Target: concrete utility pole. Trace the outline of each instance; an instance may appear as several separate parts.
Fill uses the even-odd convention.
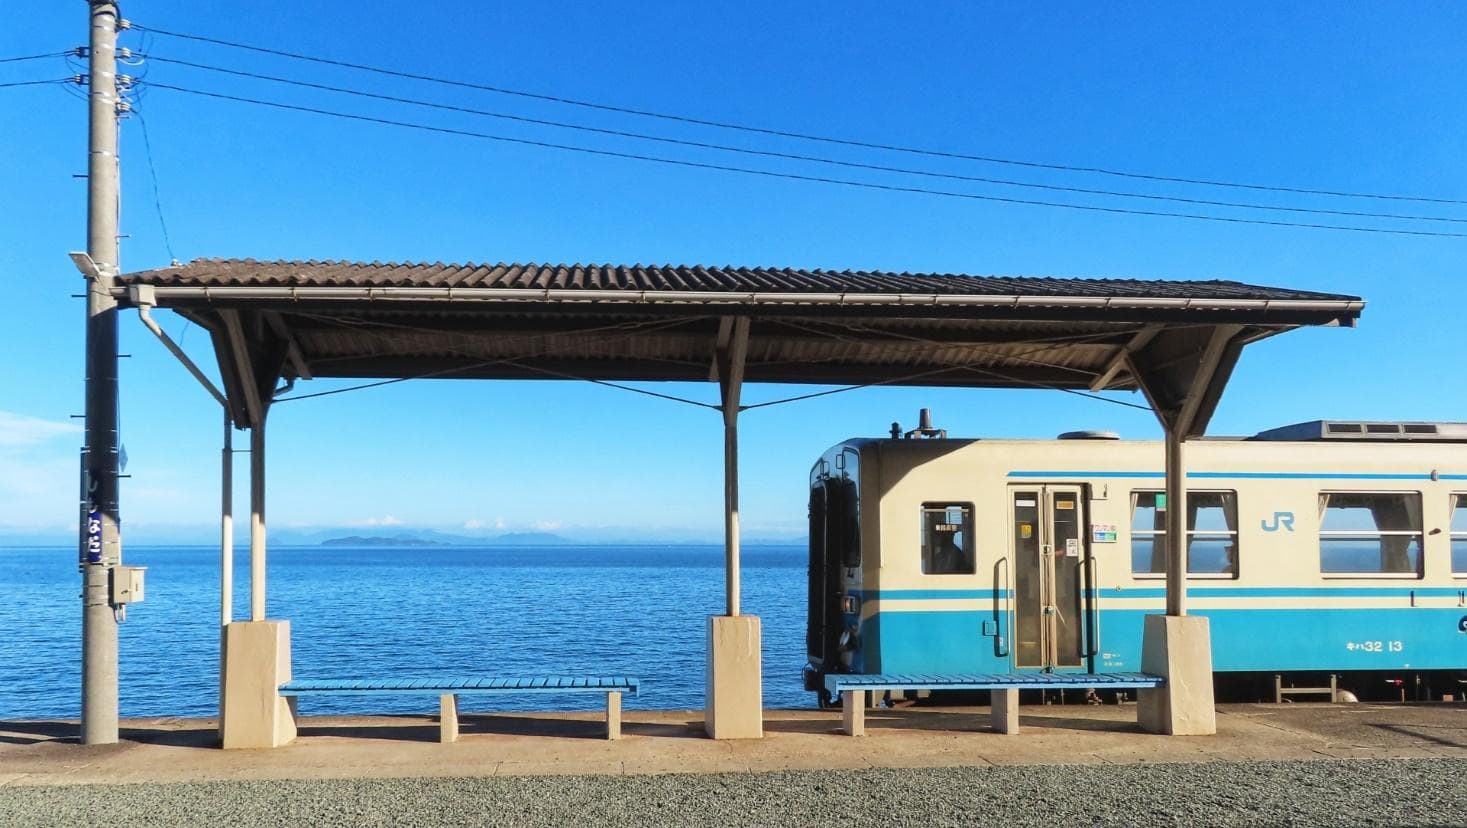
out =
[[[117,304],[110,291],[120,270],[118,231],[119,193],[118,129],[119,91],[116,73],[117,5],[109,0],[89,0],[90,27],[89,78],[88,254],[95,266],[87,277],[85,444],[82,473],[81,559],[83,616],[81,744],[109,744],[118,742],[118,628],[110,593],[111,572],[121,561],[119,502],[118,375],[118,337]]]

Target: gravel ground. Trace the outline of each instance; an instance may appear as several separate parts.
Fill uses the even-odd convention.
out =
[[[1084,765],[845,771],[798,771],[758,774],[249,781],[215,783],[48,787],[0,786],[0,824],[9,825],[269,825],[292,826],[423,825],[702,825],[715,826],[858,825],[1217,826],[1467,825],[1467,759],[1426,759],[1126,765]]]

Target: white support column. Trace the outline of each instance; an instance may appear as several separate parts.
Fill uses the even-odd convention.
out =
[[[222,740],[226,701],[225,693],[227,684],[226,667],[227,628],[233,617],[232,599],[233,595],[233,447],[232,435],[233,423],[226,404],[223,416],[223,438],[221,454],[220,569],[220,652],[218,666],[219,686],[218,715],[220,736]]]
[[[266,532],[265,509],[266,494],[265,475],[265,426],[263,417],[250,428],[251,439],[250,460],[251,484],[250,565],[250,621],[263,621],[266,617]]]
[[[724,427],[725,532],[726,554],[726,614],[732,618],[740,615],[740,540],[738,450],[738,418],[740,409],[741,391],[747,349],[749,320],[741,317],[734,322],[730,343],[720,356],[721,405]]]
[[[221,502],[220,525],[220,627],[227,626],[232,620],[233,572],[233,424],[228,409],[225,407],[223,421],[223,440],[221,454]]]

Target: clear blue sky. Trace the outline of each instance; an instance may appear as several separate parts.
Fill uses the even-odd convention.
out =
[[[1067,4],[1043,11],[969,3],[903,8],[887,3],[305,3],[274,0],[234,4],[137,1],[122,10],[138,23],[507,87],[775,128],[1011,158],[1300,187],[1467,198],[1467,11],[1458,3],[1282,8],[1275,4]],[[209,256],[299,259],[702,263],[1011,274],[1236,280],[1362,295],[1370,301],[1360,329],[1297,332],[1250,350],[1210,431],[1239,434],[1309,418],[1467,419],[1462,371],[1466,241],[1220,224],[961,201],[666,167],[332,120],[152,90],[143,100],[171,243],[179,259]],[[716,413],[583,384],[422,381],[279,407],[271,419],[272,526],[546,527],[575,538],[719,537],[721,437]],[[85,105],[57,86],[3,89],[0,262],[4,380],[0,384],[0,538],[74,531],[83,309],[67,251],[84,247]],[[1085,426],[1156,437],[1150,415],[1055,392],[884,390],[858,391],[744,417],[744,515],[749,536],[801,536],[808,465],[821,449],[848,436],[879,434],[927,404],[954,434],[1043,437]],[[180,525],[204,540],[217,513],[218,409],[128,313],[123,324],[123,429],[132,475],[124,489],[125,536],[134,543],[177,537]],[[1398,209],[1467,219],[1467,207],[1280,196],[923,159],[740,136],[344,72],[133,32],[122,42],[153,54],[581,123],[1036,182],[1338,209]],[[639,151],[636,143],[309,93],[152,62],[148,80],[538,139]],[[125,270],[167,264],[138,122],[123,124]],[[83,0],[16,0],[0,39],[0,58],[63,49],[86,42]],[[66,75],[61,59],[0,65],[0,83]],[[170,316],[166,325],[199,359],[211,360],[205,335]],[[946,188],[1035,198],[1013,187],[939,182]],[[1123,200],[1052,193],[1050,199],[1131,207]],[[698,160],[727,160],[713,153],[653,147],[653,152]],[[753,386],[749,401],[784,396],[791,389]],[[763,169],[796,170],[796,164],[734,159]],[[714,399],[713,388],[686,386],[676,392]]]

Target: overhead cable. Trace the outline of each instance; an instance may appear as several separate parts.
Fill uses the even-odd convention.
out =
[[[760,127],[628,107],[422,74],[277,49],[133,24],[133,28],[155,34],[406,79],[433,83],[604,111],[749,133],[853,147],[959,160],[1068,172],[1084,173],[1151,181],[1311,195],[1444,204],[1467,204],[1467,199],[1458,199],[1311,188],[1154,174],[1092,166],[1052,163],[964,153]]]
[[[1283,206],[1244,202],[1236,202],[1047,184],[1006,179],[975,176],[851,161],[818,156],[742,147],[578,124],[397,96],[178,59],[148,55],[149,60],[253,79],[389,102],[590,133],[755,156],[816,163],[872,171],[1033,189],[1187,204],[1305,214],[1467,224],[1467,218],[1459,218]]]
[[[57,57],[61,57],[75,53],[70,49],[68,51],[52,52],[40,54],[23,56],[0,58],[0,64],[7,63],[20,62]]]
[[[1057,208],[1110,214],[1167,217],[1236,224],[1315,229],[1424,237],[1467,238],[1467,233],[1297,222],[1103,206],[989,195],[759,169],[563,144],[349,113],[196,89],[158,82],[148,81],[149,86],[205,97],[362,122],[401,127],[443,134],[497,141],[505,143],[702,169],[782,179],[839,185],[888,192],[901,192],[978,201]]]
[[[56,79],[13,82],[0,83],[0,88],[8,88],[52,84],[62,84],[72,82],[70,78]]]
[[[141,130],[150,177],[155,208],[165,248],[171,263],[176,266],[178,261],[171,244],[171,239],[164,216],[157,174],[145,118],[140,108],[135,108],[131,111],[137,117]]]

